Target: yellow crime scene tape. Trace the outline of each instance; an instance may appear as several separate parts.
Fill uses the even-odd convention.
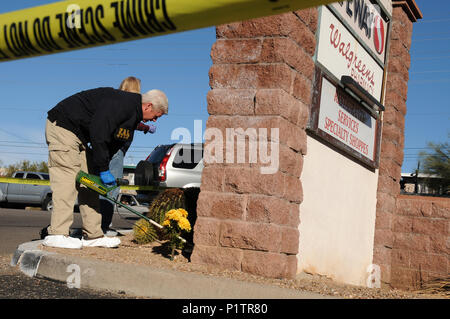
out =
[[[29,185],[37,185],[50,186],[50,181],[47,180],[33,179],[9,178],[5,177],[0,177],[0,183],[20,184]],[[144,191],[161,190],[165,189],[157,186],[147,186],[131,185],[127,185],[125,186],[120,186],[121,191],[122,190],[137,190]]]
[[[12,178],[0,177],[0,183],[22,184],[33,185],[45,185],[50,186],[50,182],[48,180],[32,179]]]
[[[7,13],[0,14],[0,61],[6,61],[116,43],[212,26],[298,10],[334,2],[336,0],[119,0],[77,0],[75,1],[61,1],[45,5]]]

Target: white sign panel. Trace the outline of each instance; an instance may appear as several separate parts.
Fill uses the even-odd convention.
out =
[[[388,25],[389,23],[382,16],[380,7],[369,0],[351,0],[333,3],[330,6],[335,9],[373,53],[380,61],[385,62]]]
[[[383,69],[350,32],[334,15],[327,7],[323,6],[321,11],[320,36],[318,45],[317,60],[320,63],[339,80],[345,75],[350,76],[357,82],[378,101],[381,101],[383,78]]]
[[[337,90],[335,86],[324,77],[322,80],[322,87],[320,103],[320,109],[318,123],[318,129],[322,131],[348,146],[371,161],[375,161],[375,144],[377,125],[376,120],[361,108],[356,101],[341,90]]]

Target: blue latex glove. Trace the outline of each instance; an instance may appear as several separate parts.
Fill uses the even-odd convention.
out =
[[[103,183],[108,186],[116,186],[116,180],[114,176],[113,176],[109,170],[100,173],[100,177]]]

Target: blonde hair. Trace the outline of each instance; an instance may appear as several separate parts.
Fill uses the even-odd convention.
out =
[[[119,90],[121,90],[129,92],[141,94],[141,82],[138,78],[130,76],[130,77],[125,78],[120,85]]]
[[[164,114],[168,114],[168,99],[164,92],[163,92],[159,90],[155,89],[149,91],[144,94],[142,94],[142,102],[145,103],[152,103],[153,105],[153,109],[156,111],[160,111]]]

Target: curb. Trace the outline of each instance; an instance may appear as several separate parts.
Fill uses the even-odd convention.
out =
[[[11,261],[11,266],[19,266],[20,270],[26,275],[30,277],[42,278],[65,283],[72,288],[84,288],[107,291],[118,293],[125,293],[133,296],[168,299],[336,299],[332,297],[304,291],[242,281],[234,279],[166,269],[157,269],[152,267],[102,261],[90,258],[63,255],[38,249],[43,240],[21,244],[16,250]]]

